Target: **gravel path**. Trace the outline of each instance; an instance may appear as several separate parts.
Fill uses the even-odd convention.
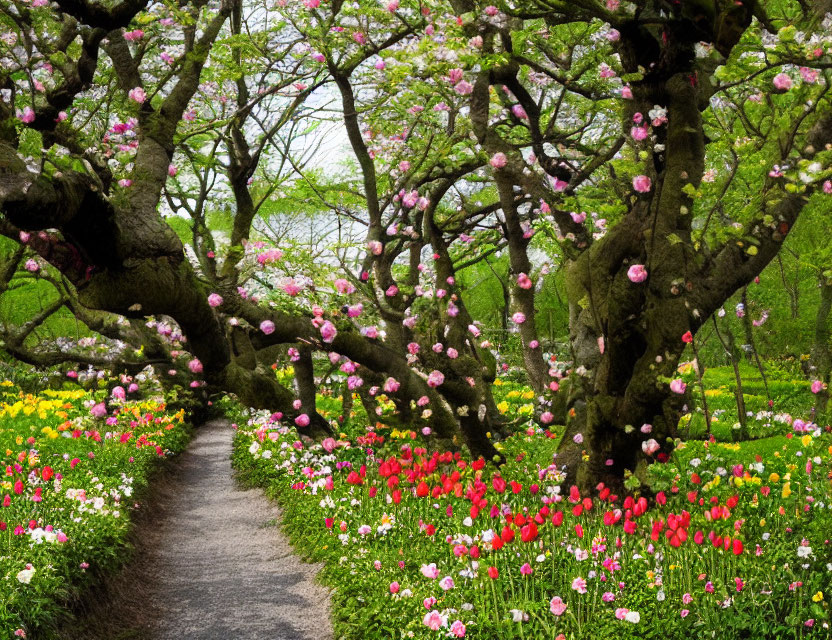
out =
[[[155,499],[152,521],[139,526],[138,558],[125,572],[127,576],[118,578],[116,602],[108,604],[103,615],[110,619],[106,637],[151,640],[320,640],[331,638],[328,591],[313,581],[318,567],[300,561],[278,529],[279,510],[258,490],[239,490],[232,476],[230,457],[233,432],[228,423],[216,421],[200,427],[193,442],[179,458],[165,487]]]

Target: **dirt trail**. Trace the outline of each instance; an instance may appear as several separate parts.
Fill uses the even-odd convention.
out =
[[[72,638],[164,640],[320,640],[331,638],[328,591],[313,581],[318,567],[301,562],[278,529],[279,510],[258,490],[240,490],[231,476],[230,455],[233,432],[228,423],[216,421],[199,428],[196,437],[174,465],[163,489],[152,498],[154,515],[138,525],[138,553],[134,562],[110,585],[109,596],[114,602],[102,602]]]

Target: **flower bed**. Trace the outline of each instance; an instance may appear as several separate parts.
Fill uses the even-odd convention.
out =
[[[114,569],[123,562],[131,512],[159,458],[181,451],[190,437],[183,413],[167,412],[161,401],[118,402],[111,412],[86,391],[46,391],[38,396],[24,394],[10,383],[0,385],[0,458],[3,475],[0,482],[0,638],[40,637],[59,622],[66,604],[103,572]]]
[[[530,430],[507,440],[503,448],[510,461],[501,470],[448,452],[428,451],[415,432],[400,440],[374,432],[306,447],[297,440],[295,432],[262,414],[241,423],[235,439],[234,465],[244,482],[263,486],[285,506],[284,527],[301,553],[326,564],[321,577],[335,589],[336,634],[346,638],[720,638],[829,638],[829,594],[832,589],[832,517],[829,476],[832,453],[830,436],[818,429],[741,444],[695,442],[681,447],[668,463],[653,467],[656,501],[614,495],[602,486],[590,496],[562,484],[558,467],[530,463],[551,451],[554,433]]]

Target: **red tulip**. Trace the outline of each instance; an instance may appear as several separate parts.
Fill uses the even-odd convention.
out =
[[[530,542],[534,540],[538,537],[538,530],[536,525],[534,522],[530,522],[525,526],[521,528],[521,540],[524,542]]]
[[[494,476],[492,479],[492,485],[495,491],[501,494],[505,492],[506,486],[506,482],[502,477],[498,476]]]

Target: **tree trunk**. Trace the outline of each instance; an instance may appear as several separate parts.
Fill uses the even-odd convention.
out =
[[[548,369],[542,355],[536,323],[535,294],[534,283],[531,279],[532,266],[528,257],[529,238],[523,229],[515,200],[512,182],[503,174],[498,172],[495,178],[505,219],[505,234],[508,241],[510,267],[508,278],[515,312],[523,315],[525,320],[517,324],[522,341],[525,370],[530,384],[537,394],[544,393],[548,380]]]

